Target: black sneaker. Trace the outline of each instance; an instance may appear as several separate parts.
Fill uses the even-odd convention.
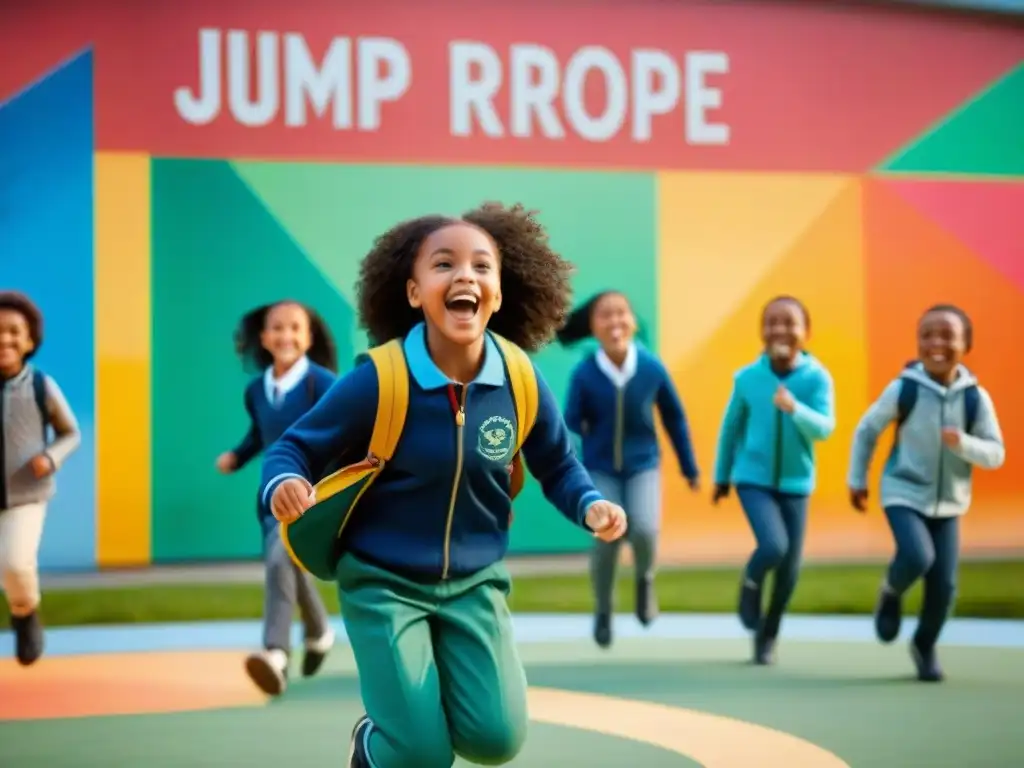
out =
[[[944,674],[938,662],[934,647],[926,650],[921,648],[915,638],[910,645],[910,652],[916,668],[918,680],[924,682],[940,682],[944,680]]]
[[[635,612],[638,620],[642,626],[648,626],[657,618],[659,611],[653,580],[654,579],[639,578],[636,584],[636,597]]]
[[[612,637],[611,616],[608,614],[598,614],[595,618],[593,636],[597,645],[602,648],[608,648],[612,643]]]
[[[742,625],[749,631],[755,631],[759,626],[761,622],[762,596],[762,586],[744,577],[741,585],[738,603],[738,614]]]
[[[875,628],[878,639],[884,643],[892,643],[898,636],[901,628],[902,610],[901,596],[891,590],[887,586],[883,586],[879,594],[874,617]]]
[[[34,611],[29,615],[21,617],[11,616],[11,625],[15,635],[16,657],[19,664],[23,666],[33,665],[42,655],[44,648],[44,637],[42,624],[38,612]]]
[[[776,658],[776,638],[767,636],[760,630],[755,633],[754,642],[754,647],[753,662],[758,665],[774,665]]]
[[[366,735],[367,730],[370,726],[371,722],[367,715],[363,715],[357,722],[354,727],[351,735],[350,746],[347,764],[348,768],[370,768],[370,764],[369,759],[365,752],[364,740]]]
[[[302,677],[310,677],[318,672],[335,642],[335,632],[329,628],[324,635],[319,638],[306,640],[301,669]]]

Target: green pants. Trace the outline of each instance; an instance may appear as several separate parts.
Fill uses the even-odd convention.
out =
[[[476,764],[501,765],[512,760],[524,744],[527,726],[526,685],[525,673],[514,642],[508,599],[511,578],[503,564],[497,563],[468,578],[431,584],[416,583],[346,554],[336,569],[343,619],[359,672],[362,701],[373,725],[368,736],[368,752],[375,768],[452,768],[456,754]]]

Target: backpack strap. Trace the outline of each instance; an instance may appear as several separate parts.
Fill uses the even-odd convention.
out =
[[[897,431],[901,428],[915,406],[918,394],[918,383],[912,379],[904,378],[900,378],[900,389],[898,394],[897,407],[896,427]]]
[[[37,369],[33,369],[33,384],[34,398],[41,418],[44,440],[46,439],[50,422],[47,404],[47,392],[46,377],[44,373]]]
[[[409,403],[409,376],[401,340],[395,339],[380,346],[370,349],[367,354],[377,370],[378,388],[378,400],[377,411],[368,452],[385,463],[393,457],[403,430]]]
[[[964,391],[964,402],[965,432],[968,434],[973,434],[973,429],[975,425],[980,407],[980,393],[977,384],[967,387]]]
[[[515,454],[519,453],[535,424],[539,408],[539,393],[535,370],[529,357],[520,347],[496,334],[492,334],[496,341],[503,355],[508,373],[516,409],[517,427]]]

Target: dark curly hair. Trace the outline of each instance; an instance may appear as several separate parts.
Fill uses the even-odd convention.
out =
[[[961,320],[964,330],[964,340],[965,352],[969,352],[973,345],[973,324],[970,318],[966,312],[958,306],[951,304],[937,304],[930,307],[922,314],[921,319],[932,313],[945,312],[955,315]]]
[[[372,248],[362,261],[356,287],[360,322],[374,345],[407,335],[411,328],[423,319],[422,312],[409,306],[406,289],[418,250],[425,239],[438,230],[455,224],[468,223],[486,232],[496,244],[500,256],[502,308],[490,318],[489,329],[528,351],[535,351],[551,340],[567,315],[572,296],[570,280],[574,267],[550,247],[547,234],[535,217],[535,213],[518,204],[508,207],[498,203],[486,203],[456,218],[440,215],[429,215],[401,222],[377,238]]]
[[[809,334],[811,330],[811,319],[809,311],[802,301],[793,296],[782,294],[774,297],[764,304],[762,309],[761,318],[762,323],[769,307],[777,303],[789,303],[796,307],[802,314],[806,330]]]
[[[557,334],[558,342],[564,346],[570,346],[591,337],[592,333],[591,325],[594,311],[601,300],[609,296],[620,296],[629,304],[628,298],[620,290],[608,289],[599,292],[591,297],[584,303],[572,311],[567,320]]]
[[[33,343],[33,348],[25,356],[26,360],[30,359],[39,351],[44,339],[44,325],[42,313],[36,304],[25,294],[15,291],[0,291],[0,310],[12,311],[22,315],[28,327],[29,335]]]
[[[308,316],[311,335],[311,345],[306,356],[313,362],[332,371],[337,372],[337,355],[335,343],[326,323],[315,310],[295,300],[285,299],[260,306],[246,313],[240,320],[234,335],[235,349],[246,368],[262,370],[273,364],[273,355],[262,346],[260,337],[265,327],[267,316],[272,309],[284,305],[294,305],[302,308]]]

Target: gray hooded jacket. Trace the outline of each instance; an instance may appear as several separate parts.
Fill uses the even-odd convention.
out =
[[[992,400],[987,391],[978,386],[978,410],[971,434],[965,434],[966,417],[964,391],[978,380],[963,366],[958,367],[958,376],[948,388],[934,381],[919,363],[905,369],[899,378],[890,383],[861,419],[855,432],[848,478],[849,487],[856,489],[867,489],[869,466],[879,437],[889,424],[897,420],[901,379],[910,379],[918,383],[917,401],[900,429],[898,441],[893,447],[883,470],[880,493],[882,506],[907,506],[928,517],[949,517],[965,514],[971,503],[973,466],[994,470],[1003,464],[1005,455],[1001,432]],[[959,446],[951,449],[942,442],[942,430],[948,427],[960,428],[962,434]]]

